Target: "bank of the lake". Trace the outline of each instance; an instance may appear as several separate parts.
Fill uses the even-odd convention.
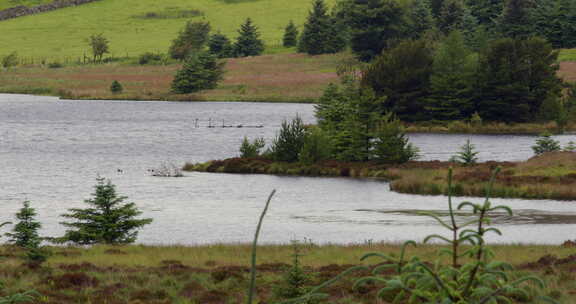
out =
[[[40,269],[28,269],[19,257],[22,253],[14,248],[3,246],[0,251],[5,257],[0,261],[3,271],[2,280],[4,284],[3,295],[34,289],[42,295],[34,303],[204,303],[246,303],[251,249],[250,244],[215,244],[203,246],[135,246],[51,247],[52,255]],[[526,245],[495,245],[490,247],[494,252],[496,260],[511,263],[516,269],[508,275],[533,274],[540,276],[547,284],[543,294],[552,295],[562,303],[574,303],[576,286],[573,271],[575,264],[574,248],[558,246]],[[302,242],[299,247],[301,265],[309,278],[305,286],[314,286],[334,277],[351,266],[361,264],[371,267],[380,263],[381,259],[370,259],[360,262],[362,255],[369,252],[380,252],[386,254],[399,254],[400,244],[378,243],[364,243],[348,245],[318,245]],[[292,244],[259,246],[257,250],[257,299],[259,303],[279,300],[277,290],[287,287],[285,275],[293,260],[294,250]],[[353,288],[354,281],[361,276],[365,276],[369,273],[363,271],[350,274],[334,285],[323,290],[330,295],[330,303],[374,303],[378,290],[383,287],[378,284],[369,284],[362,288]],[[408,247],[407,257],[418,255],[424,261],[436,262],[440,246],[419,244],[416,248]],[[265,221],[264,228],[269,225]]]
[[[277,162],[263,158],[233,158],[194,164],[189,163],[184,166],[184,170],[202,172],[263,174],[306,176],[333,176],[382,179],[390,182],[390,190],[402,193],[432,195],[444,195],[448,192],[447,179],[449,167],[454,169],[453,188],[452,193],[457,196],[485,196],[486,187],[495,168],[502,167],[501,173],[496,176],[492,197],[534,199],[576,200],[576,190],[573,186],[576,182],[576,152],[552,152],[533,157],[526,161],[512,162],[503,162],[489,161],[468,166],[446,161],[413,161],[399,165],[380,164],[375,162],[351,162],[326,161],[310,164]]]
[[[58,96],[65,99],[114,100],[155,100],[178,101],[255,101],[278,102],[313,102],[322,95],[324,89],[330,82],[339,82],[336,72],[337,65],[353,55],[347,53],[312,56],[301,54],[280,54],[251,57],[226,59],[224,79],[215,90],[207,90],[193,94],[175,94],[171,92],[171,83],[176,72],[182,66],[178,62],[165,65],[137,65],[136,59],[113,63],[92,65],[73,65],[56,68],[50,68],[46,66],[21,66],[4,71],[0,75],[0,93],[10,93]],[[119,81],[125,90],[119,94],[113,94],[110,90],[110,85],[115,80]]]

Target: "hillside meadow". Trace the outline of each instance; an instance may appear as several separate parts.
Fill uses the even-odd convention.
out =
[[[33,6],[48,3],[52,1],[50,0],[0,0],[0,10],[2,10],[13,7],[21,5],[31,7],[29,6]]]
[[[138,100],[189,100],[244,101],[275,101],[312,102],[321,95],[325,86],[331,82],[337,82],[336,68],[339,62],[352,55],[343,53],[331,55],[311,56],[303,54],[281,54],[242,58],[227,59],[225,79],[216,89],[203,91],[197,94],[170,94],[170,84],[180,64],[143,66],[119,63],[96,65],[75,66],[53,69],[38,66],[28,67],[18,67],[0,74],[0,92],[45,95],[55,95],[71,99],[115,99]],[[109,89],[113,80],[118,80],[124,87],[123,94],[112,94]]]
[[[86,38],[93,34],[101,33],[110,40],[111,55],[135,57],[144,52],[166,52],[171,42],[187,21],[205,20],[210,22],[214,32],[219,31],[231,38],[235,38],[237,29],[249,16],[260,29],[261,37],[269,47],[280,46],[284,28],[291,19],[299,26],[304,22],[311,6],[311,0],[293,0],[289,1],[269,0],[198,0],[194,1],[178,0],[102,0],[80,6],[67,8],[36,15],[23,17],[0,22],[0,55],[16,51],[23,57],[42,57],[63,61],[68,57],[76,59],[88,53]],[[7,6],[8,0],[1,0],[0,7]],[[327,5],[333,5],[336,0],[326,0]],[[146,17],[154,14],[158,17]]]
[[[226,70],[223,82],[214,90],[208,90],[195,94],[171,94],[170,89],[171,82],[180,64],[162,65],[138,65],[125,62],[96,65],[75,65],[53,68],[38,65],[30,66],[20,66],[0,73],[0,92],[58,96],[70,99],[101,99],[199,101],[248,101],[291,102],[312,102],[322,95],[324,88],[330,83],[339,82],[336,72],[339,63],[353,57],[350,53],[344,53],[313,56],[293,53],[275,54],[253,57],[227,59]],[[569,81],[576,81],[576,62],[561,62],[559,74]],[[113,80],[118,80],[124,87],[123,94],[112,94],[109,89]],[[410,131],[426,132],[435,131],[419,128]],[[524,134],[521,130],[515,130]]]

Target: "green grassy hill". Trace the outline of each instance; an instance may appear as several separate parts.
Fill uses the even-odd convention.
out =
[[[236,35],[236,30],[247,17],[251,17],[260,29],[261,35],[268,46],[280,45],[284,28],[290,19],[299,24],[303,23],[311,6],[311,0],[194,0],[103,0],[97,2],[36,15],[23,17],[0,22],[0,55],[16,51],[22,57],[82,57],[87,50],[86,38],[92,34],[103,33],[110,41],[111,51],[114,56],[135,56],[147,51],[156,51],[165,52],[174,38],[187,20],[209,20],[214,31],[220,31],[233,39]],[[176,17],[182,12],[199,9],[204,15],[189,19]],[[143,18],[147,13],[155,13],[159,15],[168,15],[170,18]],[[10,2],[9,0],[0,0],[0,6]],[[327,0],[331,6],[336,0]]]
[[[2,10],[13,7],[22,5],[27,6],[33,6],[48,3],[49,3],[53,0],[0,0],[0,10]]]

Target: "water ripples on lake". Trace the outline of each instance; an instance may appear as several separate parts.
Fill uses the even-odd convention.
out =
[[[247,242],[251,240],[258,215],[269,192],[273,189],[278,190],[264,224],[262,242],[284,242],[307,238],[317,242],[349,243],[370,240],[400,241],[408,239],[421,240],[426,234],[443,232],[432,220],[417,214],[422,211],[444,211],[447,203],[444,197],[407,195],[390,192],[386,182],[340,178],[316,178],[194,173],[186,173],[184,178],[160,178],[150,176],[148,170],[166,162],[182,165],[186,161],[197,162],[234,156],[243,137],[265,137],[269,143],[279,128],[283,119],[290,119],[298,113],[306,123],[313,123],[313,105],[268,103],[203,103],[104,101],[60,101],[56,98],[15,95],[0,95],[0,208],[1,220],[11,220],[23,200],[31,200],[44,226],[43,233],[52,237],[63,233],[60,216],[67,208],[83,206],[83,200],[90,197],[97,175],[112,179],[120,194],[127,196],[143,210],[145,216],[154,218],[154,222],[140,232],[139,242],[150,244],[191,244],[225,242]],[[491,240],[500,242],[560,243],[564,240],[576,238],[576,207],[573,202],[499,199],[493,203],[506,204],[517,211],[514,217],[499,215],[494,219],[505,235]],[[523,160],[531,157],[535,136],[448,135],[411,134],[411,141],[422,150],[422,159],[447,160],[469,138],[481,152],[481,160]],[[562,143],[575,140],[575,136],[557,136]],[[222,124],[235,127],[221,129]]]

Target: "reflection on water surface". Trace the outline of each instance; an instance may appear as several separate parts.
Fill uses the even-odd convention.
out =
[[[243,136],[273,138],[283,119],[289,119],[298,113],[306,123],[313,123],[313,105],[299,104],[235,103],[185,103],[106,101],[59,101],[55,98],[14,95],[0,95],[0,208],[1,220],[8,220],[21,206],[22,200],[31,200],[44,226],[43,233],[52,236],[60,235],[64,230],[58,223],[68,207],[83,207],[83,200],[88,198],[98,175],[111,178],[120,193],[127,196],[143,210],[145,216],[154,218],[154,222],[141,232],[139,241],[143,243],[187,244],[225,242],[247,242],[251,239],[258,215],[269,192],[273,189],[278,190],[264,224],[263,242],[288,242],[292,239],[310,238],[317,242],[351,243],[368,239],[391,241],[423,238],[426,234],[443,232],[431,219],[418,215],[417,211],[442,211],[446,206],[446,198],[398,194],[388,191],[388,184],[379,181],[338,178],[310,178],[244,175],[188,173],[182,178],[159,178],[150,176],[148,169],[157,167],[163,162],[182,164],[187,161],[201,161],[236,156]],[[574,236],[576,209],[573,202],[506,200],[494,200],[494,204],[508,204],[517,212],[514,217],[496,216],[495,221],[503,230],[504,236],[493,241],[559,243]],[[481,159],[518,160],[530,158],[534,136],[488,136],[412,134],[411,141],[422,150],[423,158],[447,160],[468,137],[481,151]],[[262,128],[206,128],[209,122],[215,126],[223,121],[227,125],[262,125]],[[564,143],[574,140],[574,136],[560,136],[559,140]]]

